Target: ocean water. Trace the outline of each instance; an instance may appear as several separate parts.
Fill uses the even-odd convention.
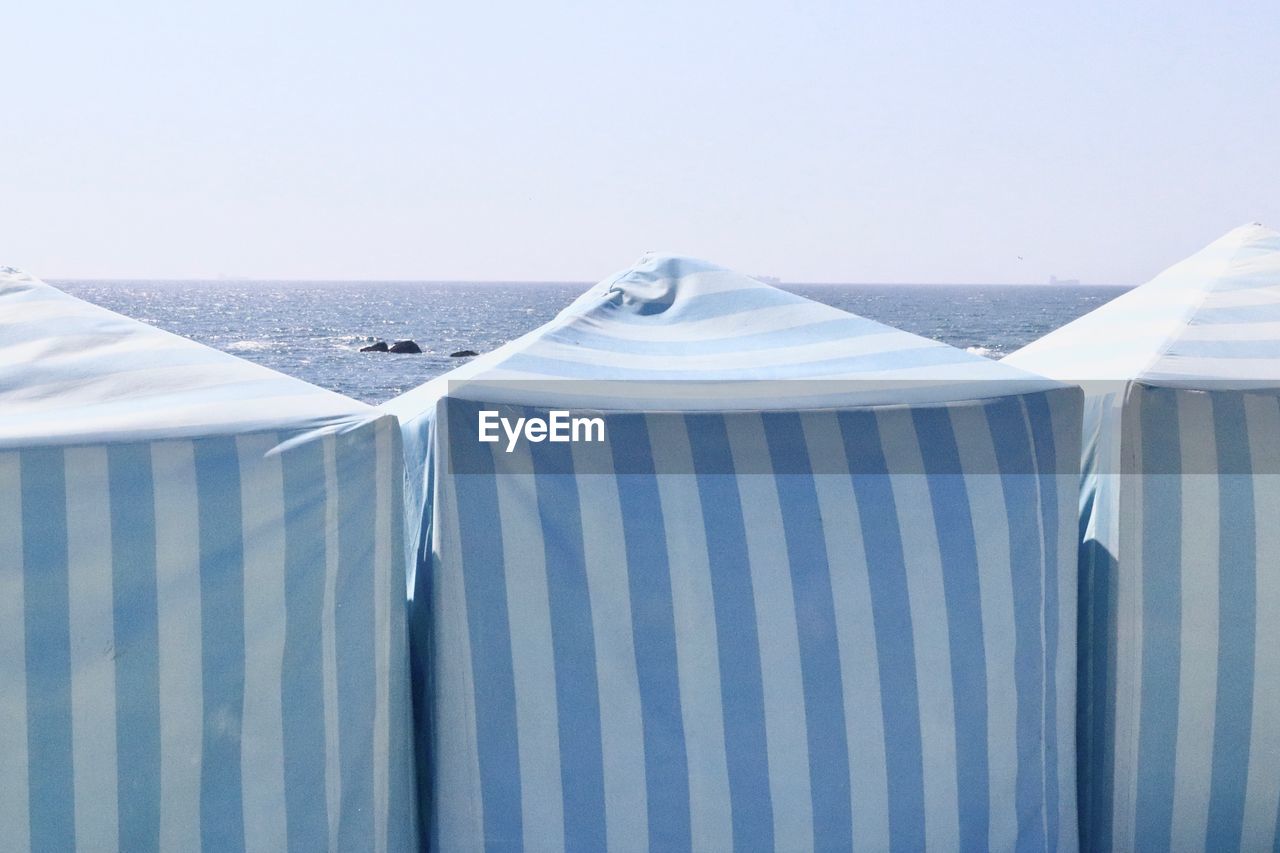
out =
[[[464,283],[212,281],[76,281],[52,282],[75,296],[368,403],[380,403],[462,363],[449,353],[467,349],[484,353],[546,322],[590,285],[586,283]],[[1114,298],[1127,288],[1094,286],[990,285],[850,285],[784,285],[788,289],[815,300],[996,359]],[[413,339],[424,349],[421,355],[359,353],[359,348],[375,340]]]

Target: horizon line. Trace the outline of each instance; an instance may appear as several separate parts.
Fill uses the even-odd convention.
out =
[[[588,287],[598,284],[600,280],[546,279],[445,279],[413,278],[291,278],[239,276],[213,276],[153,277],[119,276],[107,277],[56,276],[37,278],[48,283],[101,283],[106,284],[146,282],[150,283],[281,284],[429,284],[452,285],[551,285]],[[763,283],[776,287],[883,286],[930,287],[1047,287],[1064,286],[1088,288],[1130,288],[1138,285],[1084,281],[1069,279],[1052,282],[1046,280],[1017,282],[960,281],[795,281],[771,277]]]

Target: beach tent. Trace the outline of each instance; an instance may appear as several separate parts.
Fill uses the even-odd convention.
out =
[[[1280,842],[1276,827],[1280,798],[1280,446],[1280,233],[1255,225],[1238,228],[1150,281],[1008,357],[1007,363],[1086,386],[1084,478],[1081,499],[1080,805],[1086,850],[1270,850]]]
[[[408,511],[418,544],[411,617],[423,845],[437,849],[874,849],[1069,850],[1074,848],[1075,502],[1078,475],[1079,391],[852,315],[697,260],[651,255],[591,289],[547,325],[386,405],[403,420],[408,458]]]
[[[402,850],[412,847],[414,834],[403,586],[401,455],[398,426],[367,406],[82,302],[17,271],[0,267],[0,850]]]

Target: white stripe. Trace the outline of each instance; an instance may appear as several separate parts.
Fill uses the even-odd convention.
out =
[[[1145,511],[1145,490],[1152,479],[1141,474],[1149,448],[1144,447],[1140,413],[1148,403],[1149,392],[1137,384],[1128,390],[1131,414],[1124,417],[1123,394],[1114,398],[1115,406],[1107,411],[1119,419],[1120,438],[1114,445],[1114,459],[1119,459],[1113,512],[1101,516],[1116,539],[1116,598],[1112,607],[1116,627],[1114,744],[1112,772],[1113,787],[1113,847],[1118,850],[1132,850],[1136,842],[1137,771],[1141,716],[1141,695],[1144,618],[1142,609],[1144,575],[1142,518]],[[1099,487],[1099,513],[1110,494],[1105,483]],[[1097,697],[1099,714],[1108,697]],[[1152,464],[1167,464],[1167,461],[1151,460]]]
[[[789,561],[782,535],[783,524],[777,488],[772,475],[742,474],[736,477],[741,502],[754,597],[760,647],[768,760],[776,845],[780,849],[806,850],[813,848],[812,806],[803,683],[799,643]],[[735,471],[762,471],[770,458],[760,414],[734,414],[724,417]]]
[[[322,440],[325,492],[325,579],[321,625],[324,724],[325,732],[325,782],[327,813],[329,825],[329,851],[336,853],[341,800],[340,736],[338,713],[336,646],[336,588],[339,563],[339,541],[338,494],[340,487],[337,479],[336,440],[333,435],[325,435]]]
[[[977,357],[988,366],[964,361],[934,366],[859,373],[816,374],[794,379],[734,380],[732,397],[726,396],[724,380],[682,379],[574,379],[566,383],[564,376],[498,368],[486,373],[483,379],[453,388],[454,397],[492,404],[505,403],[550,407],[663,411],[717,412],[812,409],[878,405],[904,405],[928,402],[956,402],[958,382],[972,382],[962,388],[966,399],[983,399],[1044,390],[1050,386],[1048,380],[1033,378],[1009,380],[992,361]]]
[[[623,409],[635,411],[747,411],[828,408],[876,404],[904,404],[905,399],[954,398],[956,380],[991,378],[979,376],[936,376],[924,367],[920,375],[906,377],[865,374],[814,375],[802,379],[734,380],[732,397],[726,396],[724,380],[677,379],[657,380],[631,379],[575,379],[567,383],[562,375],[498,369],[489,372],[474,384],[455,388],[455,396],[491,403],[507,402],[548,407],[588,406],[594,409]],[[1007,380],[998,385],[992,382],[990,392],[983,386],[971,386],[976,396],[1005,395],[1013,392]],[[1035,379],[1033,391],[1044,387],[1045,381]],[[960,364],[967,372],[972,366]]]
[[[145,406],[112,392],[112,403],[92,403],[92,418],[86,412],[92,401],[75,401],[59,390],[57,404],[42,402],[31,405],[12,405],[6,400],[5,420],[0,426],[0,449],[89,442],[101,436],[126,433],[129,441],[158,440],[232,434],[255,430],[285,427],[296,430],[300,425],[329,423],[345,413],[323,398],[278,393],[287,389],[273,380],[263,383],[243,386],[235,404],[222,400],[185,404],[162,398]],[[250,413],[238,412],[232,420],[227,414],[239,406],[249,407]]]
[[[1058,849],[1074,849],[1079,846],[1076,730],[1079,603],[1078,538],[1080,483],[1082,409],[1079,397],[1071,391],[1064,390],[1048,394],[1054,440],[1056,466],[1052,482],[1057,493],[1058,519],[1057,542],[1057,559],[1059,610],[1059,626],[1057,672],[1057,733],[1050,733],[1057,738],[1059,821]]]
[[[463,849],[484,846],[483,803],[479,762],[473,668],[455,485],[441,470],[441,481],[432,500],[432,530],[440,532],[432,537],[431,564],[417,568],[434,572],[430,586],[436,593],[433,601],[414,601],[414,607],[431,607],[432,646],[449,652],[433,656],[432,666],[436,678],[433,693],[425,697],[435,710],[436,729],[428,733],[435,758],[434,778],[418,780],[419,785],[432,784],[436,814],[420,814],[419,820],[433,838],[438,837]],[[447,417],[436,420],[441,433],[440,447],[448,448]]]
[[[575,324],[586,330],[620,341],[632,340],[645,342],[712,341],[737,338],[744,335],[777,332],[834,319],[860,319],[820,303],[805,301],[791,304],[755,308],[733,314],[729,325],[724,317],[713,317],[700,320],[692,320],[670,325],[659,325],[648,323],[626,323],[614,321],[598,314],[580,318]]]
[[[1218,342],[1226,344],[1249,341],[1280,341],[1280,322],[1276,321],[1244,323],[1223,323],[1204,325],[1189,325],[1179,334],[1178,341]]]
[[[668,552],[676,639],[678,678],[688,762],[692,850],[721,850],[733,836],[730,793],[724,737],[723,712],[714,600],[703,516],[696,474],[686,473],[694,470],[688,434],[682,416],[650,415],[647,422],[656,477]]]
[[[1040,606],[1038,614],[1039,632],[1039,645],[1041,652],[1041,710],[1039,746],[1037,760],[1041,776],[1041,801],[1040,816],[1044,837],[1048,839],[1048,812],[1045,806],[1048,796],[1048,769],[1045,765],[1049,692],[1049,679],[1054,676],[1048,671],[1048,664],[1044,654],[1047,648],[1046,621],[1044,614],[1046,565],[1043,547],[1045,541],[1044,508],[1040,463],[1034,446],[1030,447],[1033,481],[1036,526],[1035,541],[1042,546],[1036,549],[1038,553],[1037,567],[1040,584]],[[1028,440],[1032,435],[1034,430],[1026,398],[1018,400]]]
[[[1280,288],[1273,286],[1265,288],[1254,288],[1238,290],[1215,291],[1208,294],[1203,304],[1202,308],[1244,308],[1280,304]]]
[[[515,695],[524,843],[530,849],[562,849],[564,826],[554,651],[543,536],[532,459],[527,442],[519,442],[513,452],[507,453],[493,445],[494,475],[502,540]]]
[[[1253,475],[1256,548],[1255,561],[1256,597],[1253,700],[1251,734],[1240,850],[1268,849],[1275,839],[1277,810],[1280,805],[1280,653],[1280,573],[1275,570],[1280,560],[1280,482],[1280,455],[1280,410],[1274,397],[1245,395],[1244,404],[1253,470],[1268,472]]]
[[[198,515],[193,444],[187,441],[154,443],[152,449],[156,536],[161,761],[160,786],[160,848],[166,850],[200,850],[200,790],[203,726],[201,609],[198,540]]]
[[[600,707],[607,843],[611,851],[648,850],[647,797],[643,723],[634,645],[629,584],[626,572],[617,569],[627,565],[617,481],[612,473],[612,460],[605,444],[572,443],[574,470],[591,472],[576,475],[581,513],[585,565],[592,613]]]
[[[1181,587],[1180,672],[1171,841],[1176,846],[1203,843],[1207,826],[1216,702],[1219,623],[1218,580],[1219,556],[1218,479],[1214,474],[1182,474],[1181,479]],[[1201,393],[1178,393],[1177,399],[1182,471],[1212,471],[1216,466],[1216,448],[1210,398]],[[1146,536],[1171,535],[1165,530],[1146,530]],[[1177,519],[1161,519],[1161,523],[1178,523]]]
[[[167,412],[170,405],[181,410],[194,386],[202,390],[237,388],[242,392],[238,398],[206,402],[204,409],[222,414],[215,422],[246,430],[266,418],[296,422],[300,416],[292,417],[291,402],[298,411],[327,415],[364,414],[361,405],[328,391],[309,393],[306,386],[263,368],[244,370],[237,364],[201,363],[124,370],[83,377],[64,377],[63,370],[80,369],[79,359],[62,369],[55,365],[42,364],[39,373],[33,370],[19,390],[4,394],[5,415],[18,419],[91,406],[77,436],[101,433],[100,422],[111,424],[114,419],[127,420],[132,414],[132,422],[144,429],[157,412]],[[113,353],[94,354],[95,358],[109,360],[117,355]],[[185,395],[173,403],[165,399],[168,394]],[[275,400],[271,406],[259,405],[261,399]],[[165,359],[167,350],[155,354],[156,359]],[[236,413],[237,406],[249,410]]]
[[[387,848],[391,749],[389,715],[391,660],[390,603],[393,588],[399,588],[399,582],[392,577],[396,566],[391,555],[399,553],[400,543],[392,541],[392,515],[394,511],[391,490],[400,486],[394,476],[398,469],[393,462],[394,445],[392,431],[397,428],[397,421],[385,417],[375,424],[376,477],[374,549],[373,557],[375,705],[373,751],[374,846],[376,853],[384,853]]]
[[[837,639],[842,676],[851,783],[852,814],[856,849],[883,850],[890,848],[887,767],[877,647],[869,575],[856,496],[849,474],[818,474],[814,478],[830,570]],[[849,468],[836,413],[808,412],[801,417],[809,458],[835,470]]]
[[[83,313],[79,308],[82,303],[47,285],[48,296],[41,298],[39,294],[26,289],[26,295],[19,299],[18,294],[0,284],[0,295],[9,300],[6,304],[6,310],[0,313],[0,327],[31,324],[50,325],[51,330],[60,327],[58,322],[77,317]]]
[[[877,356],[897,351],[940,348],[946,345],[912,337],[893,329],[872,334],[795,344],[791,346],[748,349],[702,354],[682,354],[676,359],[668,353],[649,354],[593,348],[574,344],[564,344],[553,341],[542,341],[528,350],[527,355],[570,363],[626,368],[632,370],[674,371],[694,373],[710,370],[766,368],[867,355]]]
[[[1082,452],[1083,471],[1072,502],[1082,515],[1091,502],[1082,540],[1091,546],[1090,563],[1098,565],[1103,550],[1121,571],[1111,571],[1101,578],[1091,574],[1087,579],[1090,586],[1080,592],[1092,611],[1100,606],[1101,587],[1114,577],[1123,597],[1125,587],[1138,582],[1132,578],[1140,573],[1140,561],[1130,557],[1132,530],[1137,524],[1127,524],[1123,547],[1119,520],[1122,495],[1127,501],[1139,501],[1138,478],[1132,477],[1133,465],[1121,455],[1122,445],[1133,451],[1137,444],[1121,434],[1122,392],[1086,396],[1083,423],[1087,436],[1084,441],[1091,445],[1087,455]],[[1105,625],[1100,636],[1094,636],[1091,622],[1079,623],[1092,652],[1079,663],[1090,668],[1083,675],[1084,690],[1078,699],[1086,739],[1076,746],[1084,760],[1081,765],[1081,803],[1096,803],[1095,791],[1116,769],[1116,763],[1096,775],[1091,772],[1092,757],[1101,747],[1094,737],[1095,723],[1106,711],[1106,690],[1095,692],[1093,686],[1099,669],[1108,666],[1104,650],[1116,641]],[[1129,691],[1121,690],[1116,706],[1115,762],[1121,762],[1130,741],[1122,736],[1133,716]],[[1115,617],[1121,636],[1126,635],[1128,615]],[[1127,665],[1124,651],[1116,654],[1117,668]],[[1116,817],[1112,836],[1119,839],[1122,822]],[[1111,612],[1119,614],[1119,602],[1120,597],[1110,600]],[[1114,807],[1122,786],[1113,789],[1113,802],[1102,806]],[[1132,421],[1137,421],[1137,405],[1131,411]],[[1116,684],[1114,671],[1107,684]]]
[[[830,368],[813,367],[803,374],[781,378],[742,377],[743,384],[732,396],[725,394],[721,378],[700,378],[697,372],[672,378],[580,378],[554,365],[543,368],[518,369],[500,365],[474,380],[488,402],[498,399],[491,393],[502,384],[510,383],[513,401],[539,405],[545,400],[529,391],[554,389],[554,381],[568,379],[583,383],[583,388],[570,392],[586,403],[595,402],[601,387],[613,397],[651,399],[658,405],[670,398],[701,397],[700,410],[721,411],[727,406],[741,408],[744,394],[757,395],[768,385],[785,392],[793,382],[865,382],[862,387],[821,389],[822,394],[844,406],[875,401],[887,404],[902,404],[902,391],[918,394],[933,391],[928,399],[955,400],[956,390],[949,382],[987,382],[990,387],[975,386],[967,389],[976,399],[1046,389],[1052,383],[1028,373],[1023,377],[1010,377],[1008,367],[979,356],[966,356],[963,352],[940,346],[936,348],[948,355],[945,362],[917,366]],[[690,392],[685,385],[721,385],[710,406],[704,391]],[[740,366],[733,357],[713,366],[717,370],[732,370]],[[784,404],[753,402],[754,410],[785,408]],[[820,395],[797,395],[793,387],[784,397],[801,399]],[[661,370],[679,370],[677,362],[670,361]],[[774,360],[777,366],[790,366],[786,361]],[[584,358],[582,364],[594,364],[594,359]],[[600,383],[595,390],[587,383]]]
[[[278,441],[274,433],[239,436],[236,441],[240,470],[244,572],[245,683],[241,743],[243,813],[246,850],[273,851],[287,847],[283,743],[282,680],[286,617],[285,586],[284,489],[280,455],[267,455]]]
[[[952,406],[950,414],[968,498],[979,568],[978,578],[986,669],[989,800],[990,808],[989,846],[991,850],[1015,850],[1019,820],[1016,809],[1017,749],[1015,658],[1014,654],[1016,635],[1009,524],[994,443],[984,406]]]
[[[117,789],[115,655],[111,503],[106,447],[69,448],[65,452],[68,575],[75,822],[76,847],[89,850],[113,850],[117,843]],[[114,495],[115,500],[129,500],[130,495]]]
[[[5,687],[0,693],[0,834],[14,850],[25,850],[29,842],[26,669],[23,558],[22,503],[20,453],[0,453],[0,683]]]
[[[1185,377],[1206,377],[1215,381],[1275,381],[1280,383],[1280,358],[1193,357],[1174,355],[1166,355],[1157,361],[1144,375],[1153,381],[1179,379]]]
[[[959,844],[959,823],[955,744],[955,725],[948,620],[936,530],[927,478],[924,474],[890,475],[901,532],[916,661],[924,777],[925,828],[927,848],[937,850],[955,850]],[[910,413],[905,409],[887,409],[876,412],[888,471],[924,471],[924,467]]]

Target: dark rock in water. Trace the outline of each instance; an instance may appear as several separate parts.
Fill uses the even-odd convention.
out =
[[[405,340],[401,341],[397,341],[391,345],[388,352],[395,353],[405,353],[418,354],[422,352],[418,344],[411,340]]]
[[[359,352],[388,352],[388,344],[384,341],[378,341],[370,345],[361,348]]]
[[[479,354],[477,352],[470,350],[461,350],[450,354],[450,358],[456,358],[473,357]]]

